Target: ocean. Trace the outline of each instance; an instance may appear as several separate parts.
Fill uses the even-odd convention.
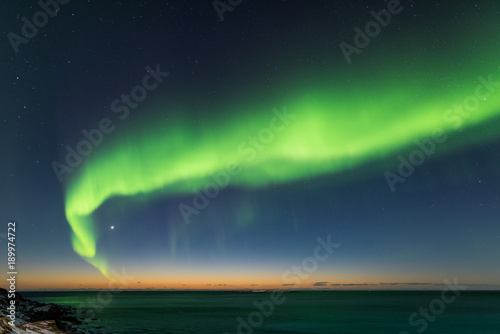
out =
[[[85,330],[90,333],[110,333],[117,334],[150,333],[172,334],[191,333],[219,334],[248,333],[331,333],[410,334],[416,333],[439,334],[500,334],[500,291],[478,291],[448,291],[444,294],[440,291],[338,291],[316,292],[301,291],[282,294],[245,292],[217,292],[137,291],[105,292],[89,291],[84,292],[24,292],[23,297],[41,302],[72,306],[79,309],[85,320]]]

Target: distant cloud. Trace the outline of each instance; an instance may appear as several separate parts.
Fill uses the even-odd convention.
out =
[[[258,284],[251,284],[251,286],[258,286]]]
[[[295,286],[295,284],[282,284],[282,286]]]
[[[329,285],[333,286],[342,286],[342,284],[334,283]]]
[[[442,284],[424,283],[409,282],[401,283],[396,282],[394,283],[389,283],[381,282],[380,285],[389,285],[393,286],[402,285],[413,285],[411,286],[418,285],[444,285]]]
[[[211,284],[206,284],[207,286],[211,286]]]
[[[361,283],[363,284],[343,284],[343,286],[366,286],[369,284],[365,283]]]
[[[325,286],[329,283],[327,282],[316,282],[312,285],[315,286]]]

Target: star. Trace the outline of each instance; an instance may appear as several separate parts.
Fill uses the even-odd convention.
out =
[[[110,229],[112,230],[116,227],[113,226],[111,226]]]

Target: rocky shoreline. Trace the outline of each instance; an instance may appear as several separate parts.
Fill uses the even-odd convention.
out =
[[[10,302],[8,298],[8,291],[0,287],[0,325],[1,333],[38,333],[73,334],[86,334],[78,328],[83,322],[76,317],[77,310],[71,307],[52,304],[45,304],[23,298],[20,293],[16,292],[15,297],[16,315],[15,328],[13,328],[7,323],[11,320],[8,317],[7,308]]]

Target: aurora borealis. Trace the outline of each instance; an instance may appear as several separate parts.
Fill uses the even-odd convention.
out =
[[[172,4],[68,3],[38,36],[3,61],[17,64],[6,69],[8,80],[15,83],[3,122],[3,137],[14,144],[3,147],[6,163],[2,172],[9,194],[3,195],[5,219],[16,219],[24,236],[19,247],[25,251],[28,289],[54,288],[56,283],[72,289],[99,288],[125,269],[135,278],[130,288],[177,289],[282,287],[282,273],[311,254],[317,238],[329,236],[342,247],[303,282],[303,288],[374,285],[393,282],[435,284],[458,276],[461,282],[487,286],[498,285],[498,269],[489,265],[499,259],[499,208],[500,44],[497,39],[499,7],[495,2],[460,4],[450,1],[428,4],[401,0],[402,10],[347,63],[340,43],[353,44],[354,35],[375,17],[369,13],[387,8],[387,2],[346,4],[339,1],[293,4],[288,1],[261,4],[244,1],[220,20],[210,1],[205,4]],[[407,160],[438,132],[442,138],[412,171],[391,185],[386,173],[398,177],[401,159]],[[59,174],[54,164],[67,165],[68,147],[81,157],[68,173]],[[153,86],[144,78],[156,68],[167,74]],[[106,129],[95,145],[88,137],[105,120]],[[86,155],[79,151],[84,140],[93,148]],[[57,278],[69,267],[70,284]],[[150,87],[142,98],[136,98],[141,86]],[[16,27],[16,19],[6,22]]]
[[[333,99],[325,93],[307,96],[291,102],[281,111],[276,109],[271,113],[264,114],[258,110],[247,111],[255,117],[238,122],[199,126],[189,123],[161,129],[157,126],[150,125],[143,131],[118,141],[117,145],[102,155],[89,160],[74,181],[69,184],[66,202],[66,214],[73,230],[73,244],[75,251],[97,267],[106,275],[107,269],[105,262],[99,262],[96,252],[97,238],[91,214],[108,199],[114,196],[130,196],[146,194],[179,195],[203,190],[206,185],[214,182],[213,175],[227,169],[227,164],[234,161],[236,171],[229,179],[230,186],[241,187],[260,187],[338,172],[372,160],[383,158],[399,149],[403,149],[417,140],[429,134],[435,129],[442,129],[447,132],[481,123],[500,115],[500,94],[484,101],[467,115],[458,113],[452,119],[446,106],[461,105],[461,100],[443,96],[438,99],[418,102],[404,113],[404,119],[393,116],[399,107],[409,96],[410,87],[389,87],[388,91],[378,91],[369,98],[369,103],[357,103],[349,97],[346,101]],[[498,134],[484,133],[468,139],[470,145],[498,137]],[[479,87],[495,92],[496,86],[484,87],[486,81],[481,76]],[[461,95],[468,96],[465,88]],[[245,134],[253,134],[245,138]]]

